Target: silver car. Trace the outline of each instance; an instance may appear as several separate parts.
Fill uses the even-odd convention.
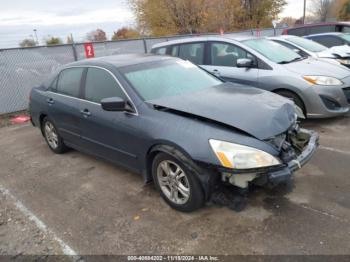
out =
[[[291,35],[280,35],[282,36],[271,37],[267,38],[269,39],[283,45],[292,50],[296,52],[302,56],[309,56],[330,62],[343,65],[350,68],[350,46],[336,46],[329,48],[314,41],[300,37]]]
[[[214,37],[194,37],[161,43],[153,46],[151,53],[176,56],[199,65],[206,70],[226,80],[260,88],[271,91],[291,99],[302,109],[305,116],[309,118],[322,118],[343,115],[349,111],[350,101],[350,71],[344,67],[312,58],[306,58],[279,44],[265,38],[245,37],[233,38],[226,36],[218,36]]]

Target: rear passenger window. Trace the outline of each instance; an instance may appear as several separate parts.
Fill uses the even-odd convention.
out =
[[[165,55],[166,53],[166,47],[162,47],[164,48],[159,48],[155,50],[155,54],[161,55]]]
[[[185,60],[188,60],[196,64],[200,65],[204,63],[204,43],[189,43],[191,44],[186,44],[180,45],[179,56],[181,58]]]
[[[84,68],[68,68],[70,69],[65,69],[60,73],[57,86],[57,92],[63,94],[75,97],[78,97],[79,95],[80,86],[82,75]]]
[[[85,88],[85,99],[93,102],[100,103],[102,99],[112,97],[120,97],[126,99],[125,95],[123,91],[116,81],[111,75],[110,73],[102,69],[96,68],[89,68],[87,74]]]

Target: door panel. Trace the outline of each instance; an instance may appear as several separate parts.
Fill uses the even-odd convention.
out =
[[[81,130],[83,147],[93,154],[100,156],[109,160],[128,167],[137,167],[137,152],[136,150],[139,139],[135,128],[138,116],[129,113],[104,111],[100,104],[94,103],[87,101],[80,101],[79,104],[81,119]]]
[[[47,92],[47,101],[49,108],[49,116],[54,122],[60,134],[66,142],[72,143],[76,145],[80,145],[80,124],[79,103],[79,99],[78,99],[81,87],[81,82],[83,75],[84,68],[68,68],[60,72],[57,82],[53,86],[49,88],[53,91]]]
[[[79,100],[68,96],[64,96],[53,92],[48,92],[47,101],[49,105],[49,116],[54,122],[57,128],[59,133],[63,138],[65,140],[74,144],[79,145],[80,129]]]
[[[134,114],[122,112],[107,111],[103,110],[100,103],[102,99],[112,97],[119,97],[127,101],[128,97],[118,83],[115,76],[109,71],[99,68],[90,67],[87,71],[85,85],[82,92],[84,100],[79,101],[79,108],[81,123],[81,132],[84,148],[94,154],[126,166],[128,167],[137,166],[137,146],[138,140],[137,128],[132,128],[137,125],[137,120],[138,116]]]

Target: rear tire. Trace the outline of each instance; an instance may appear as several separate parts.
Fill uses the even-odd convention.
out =
[[[64,144],[64,142],[62,138],[57,131],[56,127],[51,120],[47,117],[45,117],[42,122],[41,127],[42,133],[49,147],[53,152],[57,154],[61,154],[67,151],[68,147]]]
[[[296,94],[290,91],[286,90],[279,90],[275,92],[275,93],[287,98],[291,100],[301,109],[304,114],[305,118],[306,116],[306,111],[305,106],[303,102],[300,97]]]
[[[189,168],[187,163],[186,163],[175,155],[171,155],[161,152],[156,155],[152,164],[152,173],[155,186],[160,193],[163,199],[173,208],[179,211],[186,212],[191,212],[202,207],[205,201],[204,193],[201,185],[192,168]]]

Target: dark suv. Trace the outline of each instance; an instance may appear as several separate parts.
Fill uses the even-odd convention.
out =
[[[288,28],[283,30],[282,34],[287,35],[306,36],[306,35],[323,33],[330,32],[335,32],[350,33],[350,23],[346,22],[331,22],[329,23],[318,23],[302,25],[297,26],[292,28]]]

